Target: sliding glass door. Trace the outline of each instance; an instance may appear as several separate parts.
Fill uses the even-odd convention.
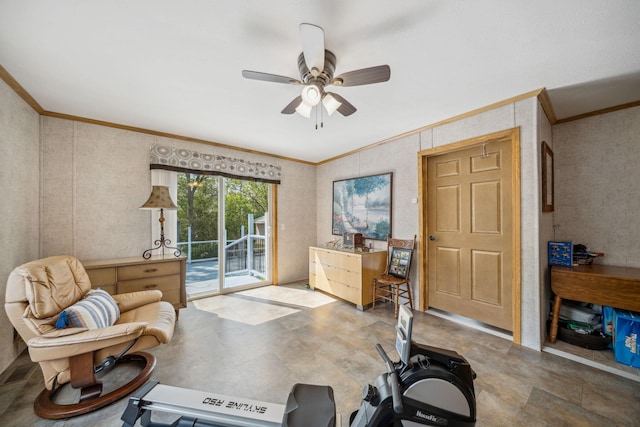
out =
[[[224,179],[224,226],[226,243],[224,253],[224,288],[229,289],[267,281],[266,246],[268,219],[269,184],[237,179]]]
[[[179,247],[187,258],[187,290],[188,298],[195,298],[259,286],[271,283],[270,258],[269,210],[271,185],[258,182],[186,173],[180,173],[178,177],[178,217]]]

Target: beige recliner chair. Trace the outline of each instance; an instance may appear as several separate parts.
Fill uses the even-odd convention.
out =
[[[140,351],[168,342],[172,338],[175,321],[175,311],[170,303],[161,301],[162,293],[156,290],[136,292],[110,296],[103,291],[92,291],[89,277],[79,260],[71,256],[56,256],[30,262],[16,268],[9,275],[6,292],[5,309],[11,322],[28,347],[31,360],[39,363],[44,375],[45,387],[34,403],[35,413],[40,417],[52,419],[66,418],[87,413],[124,397],[143,384],[150,376],[157,360],[152,354]],[[96,377],[96,373],[113,367],[119,360],[140,363],[143,367],[137,376],[126,384],[106,394],[102,395],[102,383]],[[79,402],[68,404],[54,403],[54,394],[63,384],[70,383],[73,388],[80,389]],[[70,321],[72,325],[64,327]]]

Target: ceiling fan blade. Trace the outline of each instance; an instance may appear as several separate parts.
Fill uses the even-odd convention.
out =
[[[296,111],[296,107],[302,102],[302,97],[298,96],[285,107],[281,112],[283,114],[292,114]]]
[[[356,70],[342,74],[332,80],[331,84],[338,86],[353,86],[370,84],[384,82],[390,80],[390,67],[386,65],[372,67]]]
[[[325,55],[324,30],[320,27],[312,24],[302,23],[300,26],[300,31],[303,53],[307,67],[315,76],[324,70]],[[317,70],[317,74],[314,74],[314,69]]]
[[[264,81],[271,82],[289,84],[302,84],[302,82],[294,78],[285,76],[278,75],[259,72],[246,70],[242,70],[242,74],[244,78]]]
[[[329,94],[333,96],[337,101],[341,103],[341,105],[336,110],[344,116],[348,116],[356,112],[358,110],[354,106],[341,96],[335,93],[331,92],[327,92],[327,94]]]

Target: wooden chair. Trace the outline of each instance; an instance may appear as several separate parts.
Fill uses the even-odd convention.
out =
[[[389,236],[387,237],[389,262],[386,269],[383,274],[373,277],[373,309],[375,309],[376,300],[380,299],[385,301],[389,301],[395,303],[395,309],[394,314],[397,319],[398,315],[399,299],[404,297],[407,301],[402,304],[408,304],[413,311],[413,300],[412,300],[410,279],[411,263],[416,241],[416,236],[411,240],[394,239]]]

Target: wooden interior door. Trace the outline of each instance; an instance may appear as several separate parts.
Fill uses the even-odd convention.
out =
[[[513,272],[513,233],[512,196],[513,174],[511,165],[512,153],[511,138],[501,138],[460,150],[427,158],[427,185],[428,285],[429,306],[477,320],[509,331],[513,330],[512,276]]]

